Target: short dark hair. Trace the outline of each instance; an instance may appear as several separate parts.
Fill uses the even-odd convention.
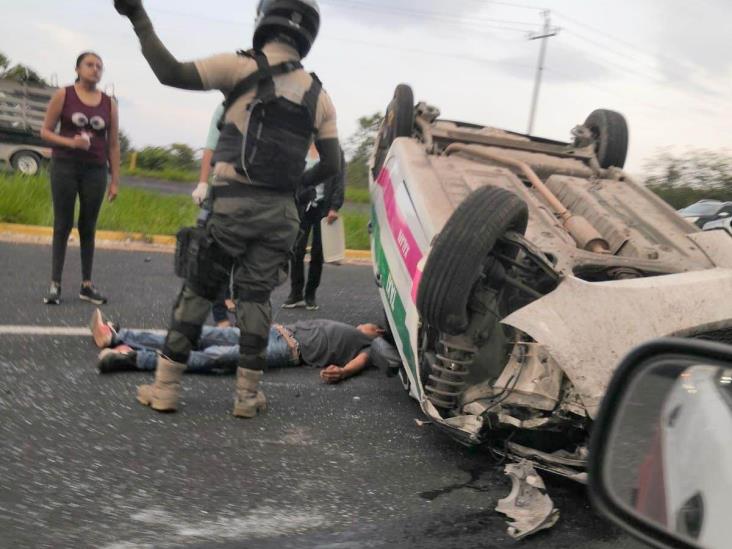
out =
[[[95,52],[91,51],[85,51],[80,54],[77,58],[75,66],[77,70],[81,65],[85,58],[89,56],[94,56],[98,59],[103,63],[101,56]],[[79,82],[79,77],[77,75],[76,82]]]

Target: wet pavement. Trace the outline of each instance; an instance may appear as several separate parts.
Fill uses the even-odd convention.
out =
[[[591,511],[583,486],[545,476],[547,487],[562,515],[556,527],[519,543],[507,537],[504,517],[494,511],[497,500],[507,495],[510,485],[501,468],[484,450],[464,448],[429,426],[417,427],[420,409],[403,391],[399,381],[373,369],[334,387],[322,384],[315,369],[301,368],[268,371],[263,382],[271,410],[256,420],[237,420],[231,416],[233,377],[193,376],[185,377],[183,405],[178,414],[160,415],[135,403],[134,386],[151,378],[147,373],[98,376],[94,367],[97,350],[89,337],[0,335],[0,547],[97,547],[125,549],[148,547],[250,547],[275,548],[448,547],[642,548]],[[75,298],[79,278],[78,248],[69,248],[62,306],[50,308],[41,303],[48,275],[50,250],[47,246],[0,243],[0,325],[85,326],[94,307]],[[104,312],[127,327],[164,328],[179,284],[172,274],[171,254],[97,250],[95,281],[111,298]],[[279,288],[272,299],[278,322],[310,317],[329,317],[351,323],[380,320],[381,312],[370,266],[326,266],[318,312],[279,310],[288,288]]]

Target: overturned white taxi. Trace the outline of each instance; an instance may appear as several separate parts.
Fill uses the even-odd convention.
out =
[[[589,430],[614,367],[627,351],[650,338],[670,335],[732,340],[732,237],[724,231],[701,232],[645,187],[633,181],[623,170],[629,136],[624,118],[614,111],[597,110],[572,130],[573,142],[564,143],[478,125],[442,120],[437,109],[421,102],[415,106],[410,87],[399,85],[389,106],[372,155],[370,188],[372,203],[371,240],[375,274],[389,325],[403,363],[399,372],[405,387],[434,422],[465,444],[489,443],[497,452],[529,460],[536,466],[583,482]]]

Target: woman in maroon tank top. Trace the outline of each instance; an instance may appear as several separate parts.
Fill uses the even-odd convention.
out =
[[[116,101],[97,89],[103,70],[102,59],[95,53],[85,52],[78,57],[76,65],[77,78],[74,84],[58,90],[49,103],[40,137],[53,144],[53,152],[50,173],[54,215],[51,287],[43,302],[49,304],[60,304],[61,280],[68,240],[74,221],[74,212],[77,196],[79,200],[78,230],[80,239],[82,280],[79,298],[98,304],[106,303],[107,299],[96,290],[91,280],[95,243],[96,224],[105,193],[111,202],[116,197],[119,185],[120,153],[118,130],[118,113]],[[111,173],[111,181],[107,191],[107,172]]]

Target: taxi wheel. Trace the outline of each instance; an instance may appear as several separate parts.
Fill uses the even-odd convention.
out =
[[[474,287],[488,262],[497,240],[507,231],[525,232],[528,220],[528,208],[525,202],[513,192],[494,186],[485,186],[474,191],[459,205],[435,239],[424,268],[417,296],[417,308],[423,321],[442,332],[453,335],[463,333],[469,322],[468,304]]]
[[[628,128],[627,123],[623,115],[615,111],[604,109],[597,109],[589,115],[583,125],[590,131],[594,139],[596,156],[601,167],[606,168],[612,167],[623,168],[626,160],[628,145]]]

